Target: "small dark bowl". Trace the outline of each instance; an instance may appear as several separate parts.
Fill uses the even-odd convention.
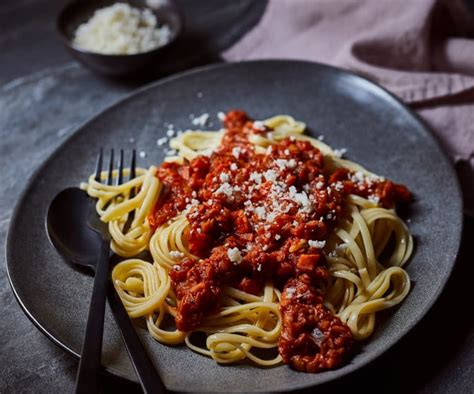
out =
[[[142,72],[147,71],[152,65],[159,69],[160,62],[166,58],[169,47],[174,43],[182,31],[183,23],[183,18],[174,0],[161,0],[158,7],[150,6],[146,0],[131,0],[127,1],[107,0],[75,0],[66,6],[59,14],[57,20],[57,28],[67,48],[77,60],[90,69],[100,74],[112,77],[138,76]],[[136,8],[148,8],[156,17],[159,25],[165,24],[169,26],[170,32],[170,38],[168,43],[153,50],[141,53],[128,55],[116,55],[95,53],[74,45],[73,40],[75,32],[79,25],[88,21],[96,10],[118,2],[125,2]]]

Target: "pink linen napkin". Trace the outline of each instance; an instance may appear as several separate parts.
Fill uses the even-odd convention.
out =
[[[337,0],[269,0],[266,11],[256,27],[222,55],[225,59],[231,61],[268,58],[286,58],[312,60],[352,70],[384,86],[415,109],[430,126],[455,163],[462,185],[466,213],[474,215],[474,13],[468,11],[463,0]]]

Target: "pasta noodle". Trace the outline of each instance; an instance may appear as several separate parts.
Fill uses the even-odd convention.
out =
[[[210,357],[222,364],[233,363],[247,358],[259,366],[276,365],[282,361],[281,355],[263,353],[258,349],[273,349],[277,347],[282,328],[280,305],[282,294],[272,281],[266,281],[262,295],[251,294],[233,287],[225,287],[222,294],[219,311],[205,317],[199,328],[188,332],[179,331],[172,323],[177,313],[178,299],[172,288],[169,273],[177,263],[187,258],[199,259],[188,248],[186,238],[189,227],[187,212],[183,212],[154,229],[148,219],[163,190],[163,185],[157,177],[157,168],[152,166],[148,169],[138,168],[136,178],[118,186],[109,186],[94,180],[93,176],[82,186],[91,197],[97,198],[97,211],[103,221],[107,223],[112,238],[111,249],[120,256],[130,258],[121,262],[113,269],[112,278],[116,289],[130,317],[135,318],[144,317],[151,336],[162,343],[173,344],[185,343],[191,350]],[[393,209],[384,208],[377,201],[352,194],[344,200],[345,214],[338,218],[336,226],[324,243],[323,249],[330,277],[325,284],[324,306],[346,323],[355,340],[367,339],[374,330],[377,312],[393,307],[402,301],[410,291],[410,279],[403,267],[413,251],[413,240],[407,227]],[[268,147],[288,137],[309,142],[324,154],[324,171],[331,172],[342,167],[369,180],[377,176],[355,163],[341,158],[338,152],[318,139],[303,135],[306,125],[287,115],[278,115],[260,122],[270,131],[265,134],[251,134],[248,139],[258,153],[265,153]],[[194,159],[200,155],[210,155],[222,143],[223,131],[188,131],[171,140],[170,146],[178,152],[176,156],[168,157],[167,161],[181,163]],[[124,234],[124,227],[129,213],[135,211],[135,217],[129,231]],[[137,258],[143,251],[150,251],[153,263]],[[106,179],[108,173],[102,172],[102,179]],[[133,198],[132,190],[139,191]]]

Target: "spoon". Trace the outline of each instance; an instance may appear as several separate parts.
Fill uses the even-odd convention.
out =
[[[68,188],[59,193],[52,202],[48,210],[46,222],[47,232],[51,242],[65,260],[78,266],[96,271],[97,267],[97,259],[103,243],[100,236],[88,227],[87,220],[89,213],[90,199],[86,193],[78,188]],[[113,286],[112,281],[107,280],[107,297],[113,314],[120,331],[133,366],[143,388],[146,393],[164,393],[166,389],[163,384],[144,348],[122,303]],[[99,331],[102,337],[102,326]],[[109,277],[111,272],[106,272]],[[107,244],[107,254],[109,249]]]

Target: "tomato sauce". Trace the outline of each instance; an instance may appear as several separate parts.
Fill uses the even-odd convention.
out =
[[[271,130],[251,120],[243,111],[230,111],[224,119],[225,132],[220,146],[210,157],[200,156],[184,164],[162,163],[156,175],[164,185],[164,192],[148,219],[155,228],[184,212],[190,224],[185,240],[189,249],[199,259],[187,259],[175,265],[170,274],[173,289],[179,301],[177,309],[176,323],[178,330],[189,331],[200,326],[205,316],[217,311],[223,287],[232,286],[253,294],[261,294],[265,281],[269,279],[282,291],[281,310],[283,318],[283,327],[278,350],[284,361],[299,371],[315,372],[340,366],[350,350],[353,341],[349,328],[322,305],[324,282],[329,276],[322,250],[327,236],[344,210],[344,198],[349,192],[373,199],[384,206],[392,206],[398,201],[408,201],[411,197],[410,192],[403,186],[377,178],[371,179],[344,169],[328,175],[323,173],[324,159],[322,153],[308,142],[287,138],[270,146],[265,153],[256,153],[254,145],[247,141],[251,133],[265,135]]]

